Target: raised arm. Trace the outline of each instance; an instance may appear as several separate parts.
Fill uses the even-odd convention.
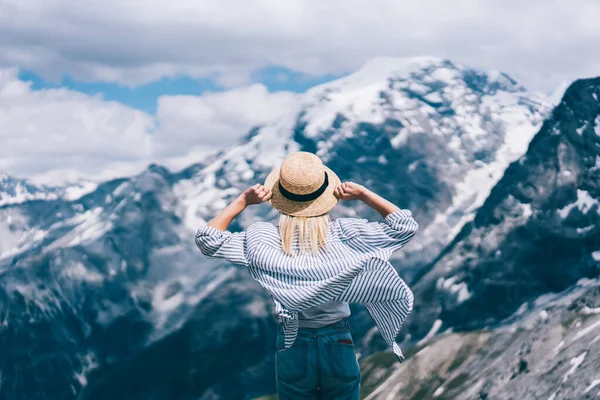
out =
[[[216,229],[225,231],[236,216],[238,216],[248,205],[259,204],[269,199],[272,195],[271,190],[266,188],[263,185],[257,184],[246,190],[216,216],[212,219],[211,219],[207,225]]]
[[[233,219],[243,211],[248,205],[261,203],[267,200],[271,197],[271,191],[265,188],[261,184],[256,184],[245,191],[207,224],[198,230],[195,237],[195,242],[197,246],[205,256],[212,258],[223,258],[235,264],[247,266],[249,263],[246,251],[246,237],[245,232],[230,233],[227,229]]]
[[[378,248],[384,248],[394,251],[401,248],[413,238],[419,228],[418,224],[414,219],[410,210],[402,209],[380,196],[360,185],[350,182],[340,184],[333,192],[340,200],[360,200],[375,210],[384,218],[384,222],[369,222],[365,219],[353,219],[341,220],[340,224],[348,237],[359,235],[363,238],[366,243]]]
[[[400,208],[384,198],[361,185],[351,182],[344,182],[334,189],[334,194],[341,200],[360,200],[375,210],[385,219],[390,214],[396,211],[400,210]]]

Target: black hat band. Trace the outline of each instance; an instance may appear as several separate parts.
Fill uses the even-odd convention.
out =
[[[307,194],[297,194],[290,192],[283,187],[280,181],[278,186],[279,190],[283,197],[296,202],[306,202],[311,201],[316,199],[324,193],[328,186],[328,175],[325,170],[324,176],[325,175],[323,184],[315,191]]]

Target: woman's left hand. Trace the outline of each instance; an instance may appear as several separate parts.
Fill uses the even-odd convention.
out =
[[[243,201],[245,206],[255,204],[259,204],[264,202],[270,199],[272,195],[272,191],[264,186],[260,184],[256,184],[249,188],[242,193],[239,197],[240,200]]]

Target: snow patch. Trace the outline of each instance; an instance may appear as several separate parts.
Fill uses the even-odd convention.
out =
[[[576,231],[579,234],[584,234],[589,232],[593,230],[596,227],[593,225],[588,226],[583,228],[577,228]]]
[[[600,136],[600,114],[595,120],[595,126],[594,131],[596,135]]]
[[[407,128],[402,128],[398,133],[397,135],[392,138],[390,142],[393,148],[397,149],[401,147],[406,143],[408,136],[410,132]]]
[[[456,71],[454,71],[448,68],[437,68],[429,75],[433,78],[438,81],[446,83],[451,83],[456,77]]]
[[[436,398],[443,394],[444,392],[444,388],[445,387],[441,386],[436,389],[437,390],[433,393],[433,397]]]
[[[90,241],[96,240],[104,236],[113,226],[112,222],[108,220],[107,216],[103,214],[104,208],[98,207],[92,210],[88,210],[67,220],[56,223],[50,228],[55,229],[71,226],[72,230],[47,246],[47,250],[51,250],[62,247],[71,247],[83,244]]]
[[[560,82],[557,86],[549,95],[549,99],[554,106],[555,106],[559,105],[565,93],[569,86],[570,86],[571,82],[565,80]]]
[[[587,191],[583,190],[577,189],[577,199],[575,202],[568,205],[557,211],[561,217],[561,218],[565,219],[569,214],[574,207],[578,208],[585,215],[593,206],[598,204],[598,200],[594,199]]]
[[[8,258],[32,248],[41,243],[48,235],[47,231],[35,228],[14,233],[0,225],[0,233],[2,236],[0,239],[0,259]],[[19,238],[17,234],[21,234]]]
[[[113,196],[118,198],[123,196],[129,191],[132,189],[130,182],[122,182],[118,187],[113,190]]]
[[[68,265],[61,271],[61,275],[65,276],[70,279],[92,283],[101,283],[104,279],[103,275],[95,271],[91,271],[86,268],[81,262],[75,262]]]
[[[600,313],[600,307],[594,308],[589,308],[588,306],[584,306],[581,311],[581,313],[588,315],[591,314],[596,314]]]
[[[461,181],[457,182],[455,186],[455,195],[450,206],[442,213],[437,215],[432,223],[427,226],[421,235],[424,247],[435,240],[439,240],[437,232],[444,232],[445,237],[455,237],[465,224],[473,219],[475,210],[479,208],[488,197],[491,190],[503,175],[509,164],[524,155],[532,138],[539,128],[542,122],[541,117],[519,103],[519,97],[507,92],[500,92],[493,96],[482,96],[482,104],[492,116],[492,121],[497,124],[503,133],[502,144],[495,153],[492,161],[477,168],[470,169]],[[482,127],[480,123],[475,122],[470,125]],[[481,138],[473,137],[474,141],[481,141]],[[525,208],[524,212],[526,216],[529,210]],[[456,146],[461,147],[459,139]],[[453,135],[452,140],[459,138]],[[474,134],[481,130],[470,132]],[[458,214],[462,217],[457,219]]]
[[[594,172],[592,171],[600,170],[600,156],[597,155],[595,160],[595,164],[590,170],[590,171]]]
[[[521,204],[522,214],[523,212],[523,217],[528,219],[533,213],[532,209],[531,204]]]
[[[178,292],[167,298],[169,283],[161,284],[154,289],[152,301],[153,311],[153,318],[155,327],[155,331],[152,336],[151,341],[157,340],[166,333],[165,327],[170,331],[178,328],[185,318],[181,318],[178,323],[173,323],[169,319],[176,310],[181,307],[187,307],[191,310],[203,299],[209,295],[226,280],[230,278],[235,273],[235,269],[229,268],[215,277],[207,284],[202,289],[198,291],[191,280],[179,281],[182,286]],[[167,321],[171,322],[167,325],[165,325]]]
[[[74,378],[80,383],[81,387],[85,387],[88,383],[87,379],[87,375],[94,369],[98,367],[98,365],[93,354],[88,352],[85,357],[81,358],[81,370],[74,373]]]
[[[554,354],[557,355],[562,347],[564,346],[565,342],[566,341],[562,340],[561,341],[556,347],[554,351]]]
[[[440,92],[432,92],[423,97],[425,100],[431,103],[442,103],[443,101],[443,99],[439,93]]]
[[[172,286],[173,282],[159,284],[154,290],[152,301],[152,306],[154,310],[161,312],[168,312],[173,310],[183,303],[184,299],[184,294],[180,291],[167,297],[168,289]]]
[[[97,182],[88,181],[84,181],[77,184],[68,186],[63,189],[64,193],[62,197],[68,201],[73,201],[77,200],[90,193],[96,190],[98,186]]]
[[[600,379],[595,379],[595,380],[591,382],[589,386],[584,390],[584,394],[588,393],[589,392],[597,386],[600,385]]]
[[[577,332],[572,341],[577,341],[577,340],[591,332],[598,327],[600,327],[600,320],[596,321],[596,322],[585,328],[584,328]]]
[[[595,261],[600,261],[600,249],[599,251],[595,251],[591,253],[591,255]]]
[[[584,352],[578,356],[571,359],[570,362],[571,367],[568,372],[564,375],[563,379],[563,383],[567,381],[568,377],[573,374],[578,367],[582,364],[586,356],[587,352],[586,350],[585,352]]]
[[[547,311],[546,310],[542,310],[540,313],[540,320],[542,321],[546,321],[548,319],[549,315]]]
[[[515,313],[515,315],[517,315],[519,316],[523,314],[527,311],[528,307],[528,303],[526,302],[519,307]]]
[[[266,309],[265,304],[262,300],[256,300],[244,306],[244,309],[251,315],[257,317],[264,317],[268,316],[268,313]]]
[[[453,294],[457,294],[457,302],[461,303],[470,298],[472,294],[469,292],[467,284],[465,282],[455,283],[458,277],[454,276],[447,279],[441,278],[438,280],[437,285],[438,289],[443,289]]]
[[[60,309],[60,305],[58,299],[54,295],[47,287],[39,288],[34,284],[16,284],[13,289],[29,301],[30,301],[44,314],[49,315],[55,307]]]
[[[402,382],[398,382],[392,389],[385,398],[385,400],[394,400],[398,398],[398,394],[404,385],[404,383]]]
[[[437,319],[433,324],[430,330],[424,338],[420,340],[417,344],[417,346],[419,346],[425,343],[436,335],[442,325],[442,320]]]

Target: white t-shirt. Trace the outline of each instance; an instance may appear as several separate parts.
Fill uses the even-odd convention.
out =
[[[320,305],[308,308],[298,313],[299,324],[299,328],[320,328],[332,324],[350,316],[350,309],[347,302],[330,301]]]

